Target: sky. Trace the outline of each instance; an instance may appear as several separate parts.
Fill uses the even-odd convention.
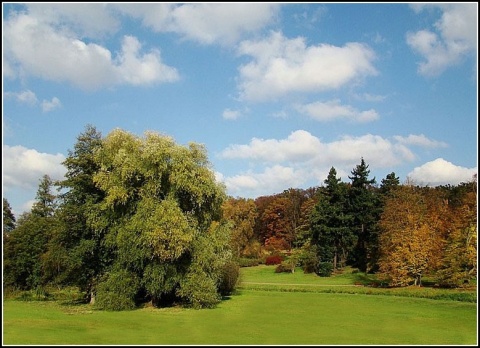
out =
[[[307,188],[321,186],[333,166],[342,182],[348,182],[354,168],[364,160],[377,184],[392,172],[403,182],[432,186],[469,182],[477,172],[478,3],[409,4],[405,3],[137,3],[7,3],[3,2],[2,77],[2,191],[16,216],[31,209],[41,177],[46,174],[55,180],[62,179],[66,171],[62,163],[88,125],[93,125],[104,137],[117,127],[143,138],[147,130],[174,137],[177,144],[186,146],[191,142],[204,145],[217,180],[224,183],[228,196],[250,198],[280,193],[289,188]]]

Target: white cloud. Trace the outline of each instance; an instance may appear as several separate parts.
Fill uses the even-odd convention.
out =
[[[200,3],[178,4],[160,3],[154,4],[136,3],[134,4],[117,4],[116,7],[122,12],[141,19],[144,25],[151,28],[157,32],[174,32],[186,39],[192,40],[204,44],[212,44],[217,43],[230,45],[239,40],[243,35],[256,32],[274,20],[280,5],[272,3]]]
[[[134,85],[140,85],[161,82],[171,82],[176,81],[179,77],[176,69],[165,65],[161,63],[160,53],[158,50],[154,50],[142,56],[139,53],[141,46],[140,42],[135,37],[129,36],[125,36],[122,45],[122,53],[116,60],[115,70],[122,83],[128,83]]]
[[[426,148],[443,148],[448,147],[448,144],[444,142],[429,139],[424,135],[422,134],[418,135],[414,135],[410,134],[408,137],[396,136],[394,136],[394,139],[400,143],[409,145],[413,145]]]
[[[106,3],[28,3],[26,6],[30,15],[39,19],[53,26],[58,27],[63,26],[65,31],[65,23],[68,23],[68,30],[76,32],[78,36],[98,37],[102,37],[108,34],[115,33],[120,27],[120,20],[116,18],[111,10],[111,5]]]
[[[265,140],[256,138],[252,139],[249,145],[231,145],[220,153],[221,158],[246,158],[255,160],[272,162],[295,161],[302,161],[315,155],[322,145],[318,138],[312,136],[309,132],[302,130],[297,130],[289,135],[287,139],[282,140],[270,139]]]
[[[373,168],[379,169],[384,168],[390,169],[417,160],[417,155],[408,147],[414,145],[426,145],[439,144],[423,135],[404,137],[395,136],[389,139],[376,135],[368,134],[356,137],[350,136],[344,136],[337,140],[326,143],[304,129],[293,132],[285,139],[263,139],[253,138],[249,144],[238,144],[230,145],[219,154],[219,158],[249,161],[250,170],[231,176],[221,176],[221,180],[225,183],[231,195],[256,197],[290,187],[298,187],[304,185],[318,185],[322,184],[332,166],[336,168],[338,175],[346,177],[359,162],[362,157]]]
[[[18,93],[12,92],[5,92],[4,95],[7,98],[13,98],[18,102],[27,104],[32,106],[37,104],[38,100],[35,93],[30,90],[25,90],[27,91],[17,92]]]
[[[29,189],[33,189],[38,188],[39,181],[46,173],[53,180],[63,179],[66,169],[61,163],[65,160],[65,156],[59,153],[54,155],[54,154],[43,153],[39,152],[34,149],[29,149],[22,146],[13,146],[3,145],[3,186],[6,191],[16,188]]]
[[[17,71],[17,74],[28,74],[48,80],[55,81],[67,81],[84,89],[93,89],[120,84],[130,84],[139,85],[174,81],[178,79],[178,74],[175,69],[162,63],[159,51],[154,49],[147,53],[140,54],[141,45],[136,38],[129,36],[124,37],[121,50],[114,58],[109,50],[95,43],[85,43],[71,32],[56,28],[49,23],[28,14],[16,14],[4,22],[4,56]]]
[[[236,110],[232,110],[228,108],[223,111],[222,117],[227,120],[235,120],[242,116],[242,115],[241,111]]]
[[[366,93],[362,93],[364,94],[355,94],[354,97],[358,100],[363,100],[369,102],[379,102],[384,101],[387,97],[388,96],[380,95],[374,95]]]
[[[476,54],[477,47],[478,17],[478,4],[474,3],[463,3],[459,4],[430,4],[423,6],[417,6],[413,8],[417,13],[426,8],[433,7],[438,8],[442,10],[442,17],[434,25],[436,32],[425,29],[415,32],[411,32],[407,33],[406,38],[407,44],[415,51],[424,57],[425,61],[419,63],[418,70],[419,73],[426,76],[435,76],[440,74],[446,69],[461,62],[464,57],[471,54]]]
[[[373,121],[379,118],[378,114],[375,110],[359,111],[349,105],[341,105],[339,100],[333,100],[326,102],[315,102],[307,104],[293,106],[299,112],[307,115],[313,119],[320,121],[332,121],[338,119],[347,119],[356,122],[368,122]]]
[[[14,98],[18,102],[27,104],[32,106],[36,106],[39,102],[37,97],[35,93],[30,90],[25,91],[21,92],[14,93],[16,92],[5,92],[4,95],[7,98]],[[43,112],[49,112],[61,106],[61,102],[57,97],[53,97],[51,101],[45,100],[42,101],[41,106]]]
[[[372,63],[375,58],[374,52],[366,45],[359,43],[348,43],[341,47],[325,44],[307,46],[304,38],[287,39],[281,32],[272,32],[268,38],[256,41],[244,41],[239,44],[238,54],[252,57],[252,61],[239,67],[238,87],[241,99],[252,101],[262,101],[276,99],[289,93],[296,92],[315,92],[336,89],[346,85],[355,83],[365,76],[378,74]]]
[[[59,99],[57,97],[53,97],[51,101],[45,100],[42,101],[42,111],[45,112],[49,112],[54,110],[57,108],[61,107],[61,103]]]
[[[257,197],[263,194],[259,192],[281,192],[285,189],[291,187],[299,187],[303,182],[305,175],[301,169],[296,170],[296,168],[278,165],[273,165],[275,166],[265,168],[263,172],[259,173],[248,173],[225,178],[224,182],[227,189],[232,195],[240,194],[244,197]]]
[[[477,167],[473,168],[467,168],[455,165],[452,163],[447,161],[442,158],[437,158],[436,160],[426,163],[421,166],[416,168],[408,174],[409,178],[413,179],[413,182],[419,185],[426,185],[433,186],[450,184],[453,185],[457,185],[462,182],[468,182],[472,180],[473,175],[477,173]]]

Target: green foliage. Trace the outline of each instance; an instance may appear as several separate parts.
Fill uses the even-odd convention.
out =
[[[243,257],[237,259],[238,265],[241,267],[250,267],[257,266],[263,262],[264,261],[260,258],[249,258]]]
[[[209,275],[202,271],[189,272],[186,277],[182,278],[180,283],[180,287],[177,291],[177,295],[181,297],[186,303],[195,309],[206,308],[213,308],[219,303],[221,299],[220,295],[217,291],[217,286],[215,280],[210,277]]]
[[[5,234],[10,232],[15,228],[16,220],[15,216],[12,212],[11,207],[7,199],[3,197],[3,206],[2,204],[3,210],[3,229],[4,237],[5,239]]]
[[[220,282],[218,287],[219,293],[223,296],[231,295],[234,291],[237,285],[239,278],[240,272],[240,268],[238,264],[232,260],[226,263],[223,267]]]
[[[319,276],[324,277],[328,277],[332,275],[333,269],[333,263],[329,262],[319,262],[317,268],[316,272]]]
[[[134,274],[123,269],[116,269],[104,275],[106,276],[98,283],[95,300],[95,307],[99,309],[114,311],[129,310],[135,308],[135,296],[138,292],[140,283],[138,277]]]
[[[348,211],[347,196],[349,188],[336,177],[336,170],[332,167],[325,182],[326,186],[319,194],[319,200],[311,216],[312,244],[316,246],[316,250],[318,255],[318,261],[323,262],[332,262],[334,268],[345,266],[346,261],[349,254],[352,250],[355,242],[355,237],[352,231],[351,226],[353,215]]]
[[[312,273],[316,271],[316,268],[318,264],[317,249],[315,245],[311,246],[308,242],[300,249],[299,258],[299,263],[302,268],[304,273]]]
[[[292,269],[291,265],[284,261],[285,262],[283,262],[275,267],[275,273],[292,273]]]

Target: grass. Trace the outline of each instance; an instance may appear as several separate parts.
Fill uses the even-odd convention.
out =
[[[365,274],[348,267],[342,272],[329,277],[320,277],[312,273],[306,274],[299,268],[293,273],[274,273],[275,266],[269,266],[261,265],[256,267],[242,268],[240,288],[250,290],[298,292],[335,293],[352,294],[379,295],[409,297],[434,299],[443,300],[450,300],[477,303],[477,295],[476,286],[472,288],[458,289],[449,289],[435,288],[431,286],[422,287],[384,288],[373,287],[369,285],[378,283],[375,275]]]
[[[61,300],[39,301],[28,301],[4,300],[3,315],[3,344],[42,345],[219,345],[357,345],[365,344],[398,345],[475,345],[477,341],[477,303],[387,295],[367,296],[356,293],[322,293],[315,291],[287,291],[296,287],[287,284],[300,283],[298,287],[307,289],[349,289],[360,290],[364,287],[335,285],[353,285],[359,275],[348,272],[333,278],[322,278],[299,271],[292,274],[274,272],[273,265],[241,269],[243,283],[237,293],[213,309],[197,310],[173,307],[161,309],[149,307],[123,312],[112,312],[92,310],[90,306],[76,303],[71,294]],[[277,283],[278,285],[255,285],[264,288],[250,289],[245,282],[258,283]]]

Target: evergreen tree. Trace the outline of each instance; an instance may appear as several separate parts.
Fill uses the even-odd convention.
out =
[[[351,220],[351,216],[347,210],[347,185],[336,177],[336,171],[333,166],[329,172],[327,179],[324,181],[325,185],[324,189],[319,194],[319,200],[312,214],[311,219],[312,244],[316,246],[319,264],[327,262],[332,263],[332,269],[344,266],[346,261],[347,256],[354,244],[355,238],[350,228]]]
[[[53,183],[48,175],[44,175],[40,181],[35,201],[30,212],[22,214],[18,220],[16,228],[9,233],[9,237],[4,239],[4,285],[28,290],[42,286],[46,283],[43,257],[47,249],[48,243],[57,226],[57,221],[55,217],[55,206],[56,196],[51,193]]]
[[[56,201],[57,198],[51,191],[54,184],[53,180],[47,175],[44,175],[40,181],[39,187],[37,191],[35,204],[32,205],[31,213],[36,216],[43,217],[50,217],[54,215],[57,206]]]
[[[352,255],[351,262],[363,272],[370,271],[375,268],[375,263],[378,256],[378,230],[376,225],[380,214],[378,197],[374,185],[376,182],[375,178],[369,179],[370,170],[362,157],[361,163],[353,169],[349,178],[351,181],[351,186],[349,192],[349,210],[353,220],[351,225],[354,234],[357,238],[357,242]]]
[[[15,228],[16,223],[16,219],[13,213],[12,212],[11,207],[7,199],[3,197],[3,229],[4,237]]]
[[[61,201],[60,208],[57,212],[61,226],[50,242],[44,261],[48,266],[50,280],[60,284],[77,285],[85,294],[89,300],[98,277],[111,257],[102,245],[104,229],[95,227],[102,219],[97,213],[96,204],[102,200],[104,196],[103,192],[94,185],[93,176],[100,168],[94,161],[94,154],[101,145],[102,140],[101,135],[93,125],[87,125],[83,133],[78,136],[73,150],[68,151],[69,155],[63,163],[67,170],[64,180],[59,183],[64,192],[60,197]]]

